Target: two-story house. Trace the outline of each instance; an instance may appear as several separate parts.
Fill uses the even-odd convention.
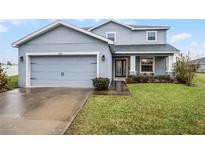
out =
[[[92,79],[96,77],[105,77],[111,80],[120,79],[124,79],[129,75],[148,74],[161,75],[172,74],[172,67],[175,55],[179,53],[179,50],[167,43],[167,30],[170,28],[166,26],[150,26],[128,25],[115,20],[110,20],[92,27],[87,27],[81,28],[65,23],[61,21],[57,21],[13,43],[12,46],[19,48],[19,86],[22,87],[92,87]]]

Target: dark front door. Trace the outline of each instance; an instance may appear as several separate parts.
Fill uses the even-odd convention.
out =
[[[118,77],[126,77],[126,60],[115,60],[115,76]]]

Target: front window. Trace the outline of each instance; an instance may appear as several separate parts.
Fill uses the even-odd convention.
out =
[[[147,41],[156,41],[157,39],[157,32],[155,31],[147,31]]]
[[[152,73],[153,71],[153,65],[154,61],[153,58],[143,58],[140,60],[141,66],[141,72],[144,73]]]
[[[116,42],[116,33],[114,32],[107,32],[106,34],[106,38],[107,38],[115,42]]]

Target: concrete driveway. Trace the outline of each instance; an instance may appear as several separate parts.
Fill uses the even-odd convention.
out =
[[[82,107],[86,101],[89,95],[92,93],[92,89],[82,89],[60,88],[29,88],[25,89],[19,88],[21,89],[16,89],[8,92],[0,93],[0,134],[59,134],[63,134]]]

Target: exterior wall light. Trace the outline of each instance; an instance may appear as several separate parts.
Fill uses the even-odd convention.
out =
[[[20,62],[23,62],[24,60],[23,56],[22,56],[19,58]]]
[[[101,60],[104,61],[105,61],[105,55],[102,55]]]

